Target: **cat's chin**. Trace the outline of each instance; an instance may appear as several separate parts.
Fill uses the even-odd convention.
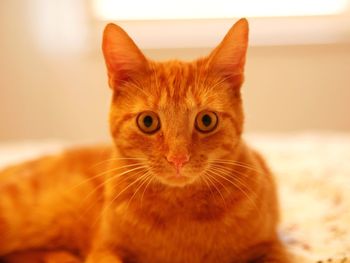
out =
[[[181,175],[170,175],[172,176],[160,177],[159,178],[160,182],[166,185],[174,187],[183,187],[187,185],[192,184],[195,180],[195,178]]]

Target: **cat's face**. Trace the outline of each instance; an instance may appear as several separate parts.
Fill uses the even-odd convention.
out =
[[[147,60],[136,46],[123,30],[114,25],[108,25],[105,31],[103,48],[109,75],[109,83],[114,92],[111,109],[110,120],[111,132],[120,155],[126,158],[139,158],[153,177],[168,185],[181,186],[195,182],[201,178],[210,176],[209,166],[218,159],[230,159],[234,153],[236,145],[240,138],[243,122],[243,117],[240,93],[240,89],[243,79],[243,70],[247,45],[248,26],[246,20],[240,20],[229,32],[221,44],[208,57],[192,62],[184,62],[174,61],[158,63]]]

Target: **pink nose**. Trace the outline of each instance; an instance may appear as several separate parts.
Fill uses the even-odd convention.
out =
[[[189,161],[189,155],[187,154],[181,154],[179,155],[171,155],[167,156],[167,160],[174,165],[177,170],[179,170],[183,165]]]

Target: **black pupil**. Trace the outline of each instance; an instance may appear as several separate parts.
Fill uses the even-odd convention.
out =
[[[206,114],[206,116],[205,114],[202,118],[202,122],[206,127],[210,126],[210,125],[212,122],[212,120],[210,116]]]
[[[145,116],[145,118],[143,120],[144,125],[148,128],[152,126],[153,120],[154,119],[150,116]]]

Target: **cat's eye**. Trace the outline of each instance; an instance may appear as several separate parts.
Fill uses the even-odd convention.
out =
[[[159,130],[160,126],[160,121],[158,115],[154,112],[150,111],[147,111],[140,113],[137,118],[137,125],[140,130],[145,133],[150,134],[151,134]]]
[[[199,113],[198,114],[195,121],[195,126],[197,130],[201,132],[206,133],[213,131],[217,126],[218,122],[218,118],[216,114],[214,112],[208,111],[203,111]]]

